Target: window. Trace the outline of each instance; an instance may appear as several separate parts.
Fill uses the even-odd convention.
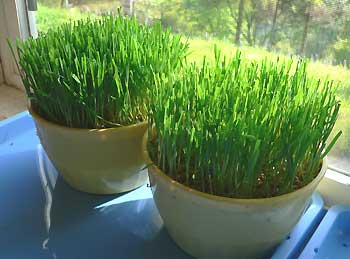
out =
[[[213,48],[216,43],[226,55],[232,55],[238,47],[247,58],[254,59],[284,57],[294,55],[305,57],[309,59],[309,71],[311,75],[322,79],[329,78],[339,83],[338,97],[342,102],[341,112],[334,132],[342,130],[342,135],[329,157],[329,163],[333,169],[343,172],[350,172],[350,84],[350,2],[339,0],[323,0],[319,1],[309,0],[286,1],[282,0],[241,0],[237,1],[179,0],[50,0],[37,0],[37,13],[28,12],[29,30],[32,35],[41,34],[53,27],[64,22],[89,17],[97,17],[103,14],[112,14],[118,12],[118,8],[122,7],[124,15],[135,15],[140,22],[147,24],[159,21],[165,27],[171,27],[174,33],[182,33],[188,37],[192,52],[190,60],[198,60],[204,55],[213,56]]]

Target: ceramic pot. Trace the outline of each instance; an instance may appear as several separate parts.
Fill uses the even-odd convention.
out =
[[[215,196],[192,189],[172,179],[153,164],[148,168],[150,181],[154,200],[168,232],[177,245],[189,254],[197,258],[237,258],[241,259],[258,258],[267,258],[272,254],[274,249],[288,234],[298,221],[304,212],[311,198],[313,192],[323,177],[328,167],[324,158],[321,170],[316,178],[310,183],[294,192],[270,198],[250,199],[238,199]],[[146,148],[145,136],[144,143],[145,160],[150,161]]]
[[[145,166],[144,158],[142,152],[142,139],[147,128],[147,122],[137,124],[118,128],[98,129],[81,129],[65,127],[48,121],[37,114],[33,109],[29,108],[29,111],[35,122],[37,133],[40,139],[41,143],[52,163],[68,184],[80,191],[97,194],[111,194],[125,192],[136,188],[146,183],[148,176],[146,171],[141,169]]]

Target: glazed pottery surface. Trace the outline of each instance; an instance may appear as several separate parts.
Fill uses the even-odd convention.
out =
[[[142,152],[142,139],[147,128],[147,122],[124,127],[103,129],[82,129],[70,128],[58,125],[48,121],[38,115],[32,109],[28,109],[35,122],[37,133],[44,148],[48,156],[56,168],[66,181],[73,187],[81,191],[98,194],[109,194],[125,192],[136,188],[144,184],[148,178],[147,171],[143,170],[145,163]]]
[[[149,176],[154,199],[159,212],[170,235],[173,239],[184,251],[197,258],[238,258],[242,259],[257,258],[268,258],[276,247],[288,234],[301,217],[307,207],[313,192],[323,177],[328,167],[324,158],[321,170],[316,178],[306,186],[294,192],[272,198],[250,199],[236,199],[216,196],[197,191],[187,187],[173,180],[154,165],[149,167]],[[145,160],[149,160],[148,154],[145,148],[145,139],[144,141]]]

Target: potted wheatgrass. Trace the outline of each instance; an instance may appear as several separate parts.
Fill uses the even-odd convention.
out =
[[[232,60],[220,59],[220,55],[216,51],[216,61],[211,65],[204,61],[199,67],[193,64],[183,70],[180,76],[165,80],[159,75],[152,100],[150,103],[149,134],[144,136],[144,147],[154,199],[159,212],[170,235],[183,250],[198,258],[267,258],[275,246],[284,239],[303,213],[310,199],[312,193],[324,175],[327,167],[325,157],[341,133],[339,132],[327,147],[326,141],[336,121],[340,105],[335,96],[335,88],[332,82],[320,82],[308,77],[306,73],[306,62],[278,61],[244,62],[239,52]]]
[[[82,191],[99,194],[107,194],[123,192],[133,189],[145,183],[148,178],[147,172],[141,170],[145,164],[142,154],[142,138],[147,129],[147,91],[154,86],[154,74],[174,72],[180,67],[187,51],[187,44],[182,43],[180,36],[173,36],[169,30],[164,31],[160,24],[148,26],[139,24],[135,18],[107,16],[97,19],[89,19],[68,23],[49,31],[38,38],[16,43],[19,59],[18,64],[29,101],[29,111],[34,119],[41,142],[48,156],[64,179],[72,186]]]

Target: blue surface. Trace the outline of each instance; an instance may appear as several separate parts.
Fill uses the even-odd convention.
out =
[[[35,259],[48,258],[78,259],[97,258],[190,258],[176,246],[165,230],[161,219],[154,205],[150,188],[144,186],[133,191],[122,195],[99,196],[86,194],[75,190],[68,186],[57,173],[43,150],[35,133],[34,124],[26,112],[0,123],[0,259],[12,259],[31,258]]]
[[[153,201],[150,189],[144,186],[133,191],[120,195],[101,196],[91,195],[77,191],[68,186],[58,174],[43,150],[36,135],[34,124],[28,113],[24,112],[0,123],[0,259],[12,259],[31,258],[35,259],[48,258],[68,259],[111,258],[189,258],[170,238],[165,229]],[[300,252],[323,215],[323,201],[319,195],[315,194],[307,211],[290,236],[277,250],[272,259],[281,259],[292,258]]]
[[[318,225],[322,219],[325,213],[324,204],[322,197],[318,193],[314,193],[310,204],[308,208],[303,216],[298,223],[287,237],[285,241],[279,246],[274,254],[270,259],[291,259],[295,258],[299,255],[309,239],[310,239]]]
[[[36,136],[34,123],[30,116],[28,112],[24,112],[5,120],[0,121],[0,155],[7,155],[14,152],[19,153],[28,150],[32,150],[35,146],[39,144],[39,140]]]
[[[339,206],[341,205],[330,208],[329,210],[305,248],[299,259],[322,259],[331,258],[342,259],[350,259],[350,206]]]

